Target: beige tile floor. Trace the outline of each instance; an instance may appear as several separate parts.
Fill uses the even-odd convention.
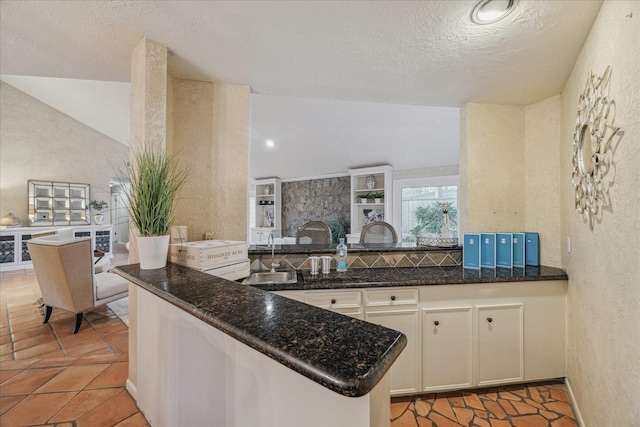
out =
[[[111,308],[105,306],[87,313],[79,333],[71,334],[75,318],[74,314],[54,309],[50,324],[42,325],[43,313],[38,301],[41,295],[33,269],[0,273],[0,427],[29,426],[99,427],[104,426],[132,427],[149,425],[124,387],[128,370],[128,328],[122,319],[127,320],[127,303],[123,300]],[[432,394],[403,398],[393,398],[391,404],[391,427],[509,427],[572,427],[577,425],[569,403],[564,384],[550,382],[461,392]],[[126,264],[126,256],[121,253],[112,260],[112,265]]]
[[[50,322],[42,325],[43,313],[38,301],[41,295],[33,269],[1,273],[0,302],[0,426],[72,426],[79,427],[120,426],[149,426],[125,388],[128,371],[128,328],[112,310],[105,306],[86,313],[80,330],[76,335],[71,334],[75,319],[75,314],[54,309]]]

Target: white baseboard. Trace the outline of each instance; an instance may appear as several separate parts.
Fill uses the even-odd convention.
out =
[[[579,427],[586,427],[581,415],[575,396],[572,389],[568,378],[565,378],[565,383],[568,394],[570,400],[570,404],[573,410],[575,416],[575,420],[578,426]]]
[[[135,384],[128,378],[127,377],[126,384],[126,388],[129,393],[136,402],[137,402],[137,388]]]

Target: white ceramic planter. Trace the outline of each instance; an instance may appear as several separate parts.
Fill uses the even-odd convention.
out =
[[[170,235],[160,236],[145,237],[137,236],[136,238],[141,269],[156,269],[166,267]]]

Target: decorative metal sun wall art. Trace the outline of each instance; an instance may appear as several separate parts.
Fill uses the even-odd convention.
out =
[[[612,68],[608,66],[601,78],[590,72],[584,91],[580,96],[577,111],[577,118],[573,140],[573,165],[572,182],[575,192],[575,207],[583,216],[584,220],[588,222],[591,230],[593,230],[594,221],[601,216],[602,207],[610,204],[609,193],[609,182],[605,178],[610,168],[612,158],[611,143],[619,128],[613,125],[615,114],[615,102],[609,98],[607,91]]]

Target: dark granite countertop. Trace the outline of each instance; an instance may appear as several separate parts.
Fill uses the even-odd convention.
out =
[[[380,252],[398,252],[421,251],[462,251],[462,246],[447,247],[418,246],[414,243],[372,244],[351,243],[347,244],[349,253]],[[302,245],[296,245],[276,244],[274,248],[274,253],[299,254],[326,253],[335,253],[337,244],[323,245],[306,244]],[[251,255],[271,254],[272,248],[267,245],[250,245],[247,252]]]
[[[406,345],[407,339],[404,334],[387,328],[301,303],[263,290],[229,281],[179,265],[168,263],[165,269],[141,270],[137,264],[116,267],[113,271],[134,283],[236,339],[314,381],[338,393],[352,397],[365,395],[373,388],[388,370]]]
[[[529,266],[522,268],[466,269],[460,266],[449,266],[447,267],[418,267],[396,268],[353,268],[341,273],[333,270],[328,274],[311,275],[308,270],[298,270],[298,282],[294,284],[261,284],[252,286],[269,291],[365,288],[382,287],[440,285],[452,284],[461,285],[479,283],[561,280],[567,280],[568,276],[562,269],[544,266],[535,267]]]

